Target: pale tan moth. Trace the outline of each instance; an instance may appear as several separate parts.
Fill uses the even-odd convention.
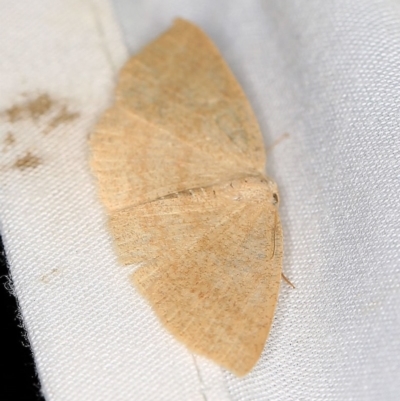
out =
[[[253,112],[243,91],[217,49],[205,33],[191,23],[178,19],[170,29],[127,62],[120,73],[114,105],[104,113],[90,139],[91,167],[97,179],[100,196],[109,217],[109,226],[120,263],[127,265],[145,262],[132,276],[132,283],[148,301],[165,328],[194,352],[205,356],[240,376],[247,374],[259,359],[271,327],[280,286],[283,248],[282,230],[278,212],[279,198],[276,184],[264,174],[266,158],[261,134]]]

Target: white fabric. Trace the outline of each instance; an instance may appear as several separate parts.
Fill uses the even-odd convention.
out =
[[[44,137],[39,124],[26,121],[11,125],[1,120],[0,131],[4,138],[11,129],[18,141],[1,159],[0,194],[0,223],[19,301],[35,356],[44,392],[48,400],[266,400],[397,400],[400,393],[400,228],[399,166],[400,4],[392,0],[338,1],[182,0],[113,0],[130,52],[135,52],[169,26],[173,17],[183,16],[199,24],[213,38],[243,86],[257,114],[267,145],[287,131],[290,136],[270,152],[267,170],[280,187],[285,245],[284,270],[297,287],[293,290],[283,284],[272,333],[260,362],[249,376],[241,380],[200,358],[195,359],[162,329],[147,306],[127,282],[129,271],[116,263],[87,164],[86,134],[110,98],[114,73],[126,58],[114,19],[104,1],[44,0],[29,1],[29,7],[8,0],[0,4],[0,15],[7,15],[0,38],[0,111],[13,104],[22,92],[47,91],[67,101],[72,110],[82,113],[79,120]],[[29,149],[43,158],[44,164],[30,171],[10,168],[17,157]]]

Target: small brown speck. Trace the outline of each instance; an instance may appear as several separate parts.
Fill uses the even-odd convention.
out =
[[[30,153],[32,152],[27,152],[24,156],[16,160],[14,167],[20,170],[24,170],[30,168],[35,168],[39,166],[42,162],[42,160],[38,157],[32,154]]]
[[[8,148],[12,146],[15,142],[16,141],[13,133],[11,132],[10,131],[4,139],[4,142],[5,148]]]
[[[61,269],[57,268],[53,268],[46,274],[40,277],[40,281],[44,283],[45,284],[49,284],[51,280],[61,273]]]

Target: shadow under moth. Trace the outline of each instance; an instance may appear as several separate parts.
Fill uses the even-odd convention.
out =
[[[171,28],[129,60],[121,71],[116,89],[114,105],[103,114],[90,140],[92,170],[97,178],[99,193],[108,215],[110,229],[119,261],[125,265],[143,263],[132,276],[132,281],[137,289],[148,301],[165,328],[192,351],[207,357],[240,376],[247,374],[259,359],[271,327],[280,285],[283,248],[282,230],[278,212],[279,198],[276,184],[264,174],[266,158],[261,133],[250,105],[243,91],[213,43],[197,26],[178,18]]]

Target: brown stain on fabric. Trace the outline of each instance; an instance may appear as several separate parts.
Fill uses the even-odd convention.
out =
[[[38,95],[34,98],[21,103],[18,103],[5,110],[5,114],[10,122],[14,123],[20,120],[27,119],[38,120],[42,116],[49,112],[52,108],[54,106],[55,102],[47,93],[43,93]]]
[[[54,129],[60,125],[69,123],[73,121],[79,117],[79,113],[75,112],[70,112],[64,104],[60,109],[57,114],[54,118],[50,120],[48,127],[48,130],[50,131]],[[48,134],[48,131],[44,133]]]
[[[72,122],[81,115],[77,112],[71,112],[64,101],[55,98],[46,93],[40,93],[25,101],[16,103],[4,111],[2,115],[5,115],[9,122],[14,123],[24,120],[31,120],[35,122],[39,121],[40,119],[48,116],[51,119],[47,122],[47,126],[42,133],[47,134],[62,124],[68,124]]]
[[[42,159],[28,151],[24,156],[17,159],[14,164],[13,167],[22,171],[28,169],[34,169],[40,165],[41,163],[42,165]]]

